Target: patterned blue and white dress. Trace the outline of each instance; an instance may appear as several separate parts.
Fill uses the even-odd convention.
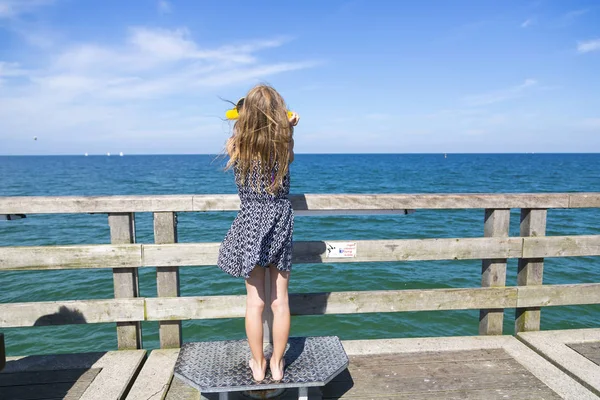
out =
[[[280,271],[290,271],[292,266],[292,240],[294,220],[294,216],[291,203],[288,197],[290,186],[290,178],[289,169],[278,192],[274,194],[269,194],[264,183],[258,188],[253,188],[251,182],[262,181],[259,177],[260,170],[257,163],[251,175],[242,185],[240,178],[239,170],[234,167],[235,178],[241,203],[240,210],[234,220],[219,249],[218,267],[232,276],[248,278],[252,270],[257,266],[266,267],[274,264]]]

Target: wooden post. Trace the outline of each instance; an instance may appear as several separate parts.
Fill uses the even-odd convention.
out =
[[[155,243],[160,244],[177,243],[177,215],[173,212],[154,212],[154,235]],[[180,288],[179,267],[157,267],[157,297],[180,297]],[[181,348],[182,339],[181,321],[176,320],[174,321],[159,321],[160,348]]]
[[[532,236],[545,236],[546,230],[547,209],[521,209],[520,235],[523,237]],[[542,285],[543,279],[543,258],[520,258],[518,262],[517,286],[538,285]],[[541,307],[531,307],[529,308],[517,308],[515,318],[515,333],[540,330]]]
[[[111,243],[116,244],[126,244],[135,243],[135,218],[134,213],[110,213],[108,217],[111,239]],[[139,296],[139,291],[138,272],[137,268],[113,268],[114,294],[114,298],[133,298]],[[134,349],[142,349],[142,334],[140,322],[117,322],[117,337],[119,350]]]
[[[509,233],[510,213],[510,209],[486,209],[484,219],[484,237],[508,237]],[[481,287],[505,287],[506,281],[506,271],[507,259],[482,259],[482,276]],[[503,330],[503,325],[504,309],[481,309],[480,313],[479,334],[484,335],[501,335]]]
[[[271,307],[271,285],[270,268],[266,268],[265,277],[265,306],[262,317],[263,323],[263,342],[272,344],[273,340],[272,330],[273,328],[273,313]]]
[[[5,349],[4,334],[2,333],[0,333],[0,371],[2,371],[6,364],[6,354]]]

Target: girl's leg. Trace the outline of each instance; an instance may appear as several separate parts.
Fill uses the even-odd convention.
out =
[[[270,265],[271,281],[271,297],[270,302],[273,313],[273,354],[270,363],[271,372],[274,380],[281,380],[283,377],[283,357],[288,340],[290,329],[290,312],[288,296],[288,287],[290,271],[280,271],[274,266]]]
[[[263,334],[262,315],[265,304],[265,281],[265,268],[257,265],[250,274],[250,278],[246,279],[247,301],[246,305],[245,326],[252,357],[249,364],[253,374],[253,378],[257,381],[262,381],[265,376],[267,363],[264,357],[263,348]]]

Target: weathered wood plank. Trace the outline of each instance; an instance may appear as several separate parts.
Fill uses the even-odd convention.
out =
[[[220,243],[179,243],[177,244],[146,244],[77,246],[19,247],[0,247],[0,270],[38,269],[117,268],[131,268],[141,266],[157,266],[166,267],[184,265],[198,266],[209,265],[216,265]],[[341,240],[328,242],[323,241],[305,242],[299,241],[294,243],[293,263],[325,263],[383,261],[402,261],[491,258],[512,258],[521,256],[522,239],[518,238],[459,238],[455,239],[423,239],[355,241],[357,249],[356,257],[336,258],[327,256],[327,243],[341,242]]]
[[[179,353],[179,349],[174,349],[166,350],[162,349],[152,351],[135,381],[126,399],[127,400],[136,400],[163,399],[169,388],[171,382],[176,361]]]
[[[81,213],[119,213],[173,211],[193,211],[192,201],[193,195],[144,195],[142,196],[59,196],[48,196],[0,197],[0,214],[12,214],[11,210],[23,210],[18,213],[31,214],[43,214],[64,213],[68,214]]]
[[[55,398],[76,400],[81,398],[85,391],[89,386],[92,381],[77,381],[75,382],[38,384],[22,386],[13,386],[2,388],[2,395],[1,399],[6,400],[43,400]]]
[[[370,195],[360,194],[317,194],[295,195],[290,196],[294,210],[346,210],[383,209],[387,210],[410,209],[442,209],[485,208],[566,208],[569,204],[568,194],[564,193],[546,194],[526,194],[374,194]],[[212,200],[213,195],[200,196],[194,195],[194,209],[198,211],[205,210],[229,210],[239,208],[236,197],[228,198],[222,196]]]
[[[516,288],[474,288],[470,289],[442,289],[386,291],[342,292],[290,294],[290,307],[292,315],[311,315],[361,313],[466,309],[491,308],[512,308],[516,306]],[[146,320],[175,320],[229,318],[243,317],[245,312],[245,296],[218,296],[163,298],[146,298]]]
[[[93,268],[118,268],[137,267],[142,264],[142,254],[141,245],[81,245],[79,246],[46,246],[0,247],[0,270],[22,270],[45,269],[70,269]]]
[[[523,399],[532,400],[550,400],[562,398],[548,388],[514,387],[475,389],[467,389],[426,391],[415,393],[398,392],[376,393],[364,394],[365,390],[361,390],[358,386],[368,385],[360,380],[356,385],[352,382],[332,382],[325,386],[321,400],[353,399],[402,400],[436,400],[440,399],[449,400],[519,400]],[[381,382],[373,382],[370,384],[376,384]],[[385,381],[380,384],[386,385]]]
[[[591,361],[600,366],[600,342],[593,343],[571,343],[566,345],[571,348],[577,352]]]
[[[294,209],[302,210],[321,209],[373,209],[377,208],[386,209],[454,209],[473,208],[490,209],[534,207],[539,208],[563,208],[568,207],[568,198],[566,193],[544,194],[534,194],[525,193],[521,194],[388,194],[366,195],[340,194],[311,194],[290,196]]]
[[[144,298],[131,299],[88,300],[76,301],[44,302],[14,303],[4,303],[0,309],[0,328],[16,327],[39,326],[93,323],[144,321]]]
[[[385,261],[403,261],[460,259],[509,258],[520,257],[522,252],[522,238],[453,238],[451,239],[419,239],[397,240],[364,240],[350,241],[356,244],[356,256],[343,258],[328,257],[327,243],[348,242],[348,240],[328,241],[294,242],[293,263],[329,263],[352,262]],[[168,245],[143,245],[143,266],[216,265],[218,254],[219,243],[188,243]]]
[[[600,208],[600,193],[569,193],[569,208]]]
[[[126,244],[135,243],[135,213],[110,213],[108,217],[111,239],[111,243],[116,244]],[[139,281],[137,268],[126,268],[116,269],[113,269],[114,295],[116,299],[125,298],[134,298],[139,296]],[[141,322],[117,322],[117,338],[119,350],[134,349],[138,349],[142,348],[142,333]]]
[[[491,391],[487,389],[479,390],[461,390],[426,393],[401,394],[395,393],[375,398],[378,400],[435,400],[441,399],[448,400],[520,400],[524,399],[531,400],[544,400],[557,399],[556,395],[552,393],[549,389],[533,393],[531,389],[527,388],[504,388]],[[354,397],[350,394],[344,394],[343,399],[373,399],[373,397]],[[339,399],[341,395],[337,395],[322,397],[322,400]]]
[[[403,378],[414,380],[433,379],[456,376],[476,376],[488,374],[492,375],[499,374],[505,375],[519,373],[525,371],[524,367],[512,358],[498,360],[492,359],[472,361],[455,361],[450,359],[444,354],[449,352],[439,352],[439,355],[447,359],[441,360],[434,355],[424,362],[405,363],[394,360],[394,353],[384,357],[376,355],[369,362],[356,360],[350,356],[350,365],[348,369],[351,374],[368,382],[378,378],[387,377],[392,379]],[[343,381],[349,377],[340,376],[333,379],[333,381]],[[460,358],[459,352],[451,352],[456,354]],[[360,358],[365,356],[354,356]]]
[[[92,369],[72,369],[56,370],[34,371],[0,374],[0,387],[4,387],[28,385],[35,385],[57,383],[71,383],[81,381],[91,382],[101,370],[97,368]]]
[[[172,381],[170,385],[169,390],[164,400],[200,400],[205,398],[201,396],[200,392],[196,389],[188,385],[177,377],[173,377]]]
[[[484,216],[484,237],[509,237],[510,209],[486,209]],[[506,282],[506,272],[507,258],[499,259],[486,259],[482,260],[482,274],[481,287],[504,287]],[[502,334],[504,313],[504,309],[482,309],[480,313],[479,333],[488,335],[493,334]]]
[[[458,239],[424,239],[390,240],[356,241],[356,257],[350,258],[339,258],[327,257],[327,242],[303,242],[295,243],[294,261],[299,263],[332,262],[394,261],[438,260],[443,259],[454,259],[507,258],[519,256],[521,252],[522,243],[519,238],[460,238]]]
[[[6,356],[5,345],[4,334],[0,332],[0,370],[1,372],[4,368],[6,364]]]
[[[178,244],[143,245],[143,266],[161,266],[165,267],[174,266],[213,266],[217,264],[217,260],[220,243],[176,243]]]
[[[160,213],[154,213],[154,238],[156,244],[177,243],[177,217],[175,213],[171,212],[162,212]],[[157,293],[158,297],[180,297],[179,266],[170,266],[168,267],[157,267]],[[181,321],[159,321],[159,326],[160,348],[177,348],[181,347],[182,342]]]
[[[524,286],[517,287],[518,292],[517,301],[517,307],[536,308],[548,306],[576,305],[591,304],[600,304],[600,283],[596,284],[574,284],[552,285]]]
[[[551,285],[524,287],[408,290],[310,293],[296,293],[290,295],[291,312],[295,315],[310,315],[413,311],[554,306],[584,304],[600,304],[600,284]],[[147,321],[228,318],[243,317],[245,312],[245,295],[231,296],[170,297],[46,302],[16,303],[3,304],[0,310],[0,327],[16,327],[130,321]]]
[[[310,194],[289,196],[295,210],[372,210],[376,209],[387,210],[412,209],[466,209],[539,208],[600,207],[599,193],[521,193],[519,194],[375,194],[371,195],[359,194]],[[161,212],[210,211],[228,211],[240,209],[238,195],[153,195],[148,196],[52,197],[29,196],[25,197],[0,197],[0,214],[83,213]]]
[[[521,220],[520,233],[522,237],[540,237],[545,236],[547,212],[546,210],[526,209],[521,209]],[[543,279],[543,258],[533,258],[524,256],[518,260],[518,270],[517,283],[519,286],[530,285],[542,285]],[[540,330],[541,309],[537,307],[526,309],[517,308],[515,318],[515,333],[525,331]]]
[[[351,354],[349,358],[353,368],[368,368],[375,364],[395,365],[398,364],[417,364],[421,365],[432,364],[442,364],[450,362],[462,363],[466,364],[477,363],[493,360],[498,362],[515,359],[502,348],[485,348],[473,350],[455,350],[433,351],[420,351],[404,353],[393,353],[371,354],[368,358],[361,354]],[[333,378],[335,380],[340,378]]]
[[[600,235],[582,235],[580,236],[459,238],[387,240],[326,241],[295,242],[293,262],[297,264],[308,263],[376,262],[480,259],[487,259],[492,264],[504,259],[521,257],[525,258],[600,255]],[[182,265],[197,266],[216,265],[220,243],[176,243],[174,244],[139,244],[67,246],[21,247],[0,247],[0,270],[105,268],[122,269],[141,267],[176,267]],[[348,242],[356,243],[356,257],[336,258],[327,256],[327,243]],[[483,279],[487,279],[485,273]]]
[[[452,337],[391,339],[353,340],[341,341],[348,355],[361,355],[370,356],[375,354],[398,353],[412,354],[423,351],[436,352],[452,350],[502,349],[551,389],[563,398],[597,400],[595,395],[566,374],[547,361],[540,355],[515,337],[507,335]],[[575,336],[587,341],[598,341],[600,329],[586,329],[584,334]],[[576,358],[590,362],[569,349],[570,353],[574,354]],[[530,332],[518,335],[536,335],[541,332]],[[545,331],[549,336],[554,333],[551,331]],[[526,395],[521,398],[528,398]],[[571,330],[575,332],[580,330]]]
[[[536,258],[530,257],[530,253],[518,260],[517,286],[538,285],[542,285],[543,279],[543,258],[538,257]],[[545,236],[546,226],[547,210],[543,209],[522,209],[520,219],[520,233],[521,237],[538,237]],[[537,307],[530,308],[517,308],[515,314],[515,334],[526,331],[536,331],[540,329],[541,308]]]
[[[120,351],[74,354],[63,354],[39,356],[9,357],[6,369],[2,374],[7,373],[27,372],[48,370],[69,369],[100,369],[100,373],[95,378],[78,400],[121,399],[132,382],[145,357],[145,350],[136,350],[132,351]]]
[[[339,377],[326,386],[323,392],[323,399],[342,394],[346,397],[366,396],[373,398],[403,396],[428,395],[432,398],[446,398],[444,393],[460,391],[464,393],[477,392],[476,396],[466,396],[473,398],[487,398],[502,390],[520,388],[521,392],[531,394],[521,397],[529,399],[543,391],[546,399],[560,399],[561,397],[551,391],[537,378],[516,361],[510,359],[499,362],[492,360],[483,361],[478,364],[449,361],[441,363],[429,362],[431,363],[398,364],[391,362],[393,355],[387,359],[376,358],[371,361],[365,361],[360,368],[355,365],[356,357],[351,357],[347,375]],[[347,385],[351,382],[352,386]]]
[[[291,294],[290,299],[291,312],[295,315],[332,314],[413,311],[469,309],[488,308],[507,308],[516,303],[516,291],[512,288],[473,288],[469,289],[445,289],[382,291],[358,292],[341,292],[306,294]]]
[[[600,255],[600,235],[577,235],[573,236],[555,236],[523,238],[523,258],[536,258],[559,257],[582,256],[595,256]]]

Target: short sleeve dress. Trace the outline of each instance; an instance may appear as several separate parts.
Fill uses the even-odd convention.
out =
[[[277,193],[269,194],[264,183],[257,188],[253,188],[251,182],[260,182],[265,181],[259,178],[260,170],[259,164],[255,163],[250,179],[241,184],[240,174],[238,168],[234,166],[235,179],[241,203],[240,209],[229,230],[220,246],[217,266],[232,276],[248,278],[252,270],[257,266],[266,267],[274,265],[281,271],[290,271],[292,266],[292,241],[294,218],[292,207],[289,199],[290,179],[289,169]]]

